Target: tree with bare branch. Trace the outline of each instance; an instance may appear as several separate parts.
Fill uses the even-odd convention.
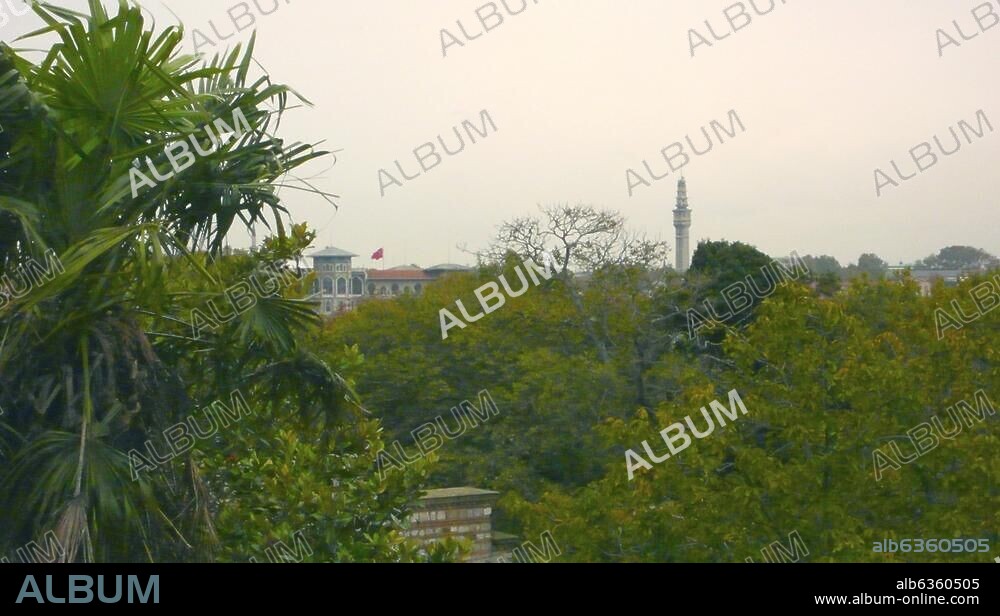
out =
[[[609,266],[654,268],[666,259],[669,249],[666,243],[647,239],[644,233],[629,231],[621,214],[613,211],[601,210],[589,205],[563,205],[539,206],[542,217],[519,217],[501,224],[496,239],[486,252],[480,255],[481,260],[497,263],[502,262],[508,254],[513,253],[524,259],[540,259],[543,252],[550,252],[556,260],[562,276],[572,271],[594,272]]]

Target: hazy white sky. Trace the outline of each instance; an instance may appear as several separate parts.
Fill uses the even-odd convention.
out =
[[[484,247],[503,220],[534,212],[537,204],[588,203],[622,212],[633,226],[672,243],[676,175],[627,194],[626,169],[640,170],[645,159],[657,174],[665,169],[659,150],[735,110],[747,130],[685,167],[693,216],[692,245],[703,238],[745,241],[772,255],[831,254],[844,264],[871,250],[892,263],[921,258],[949,244],[969,244],[999,254],[1000,133],[987,133],[912,179],[876,195],[874,169],[891,172],[891,159],[908,175],[915,167],[907,151],[937,134],[946,148],[954,147],[948,129],[963,119],[976,128],[979,109],[1000,129],[1000,25],[981,33],[971,13],[983,0],[788,0],[763,17],[752,12],[752,22],[734,34],[722,14],[735,0],[530,0],[524,13],[511,17],[496,0],[506,22],[479,38],[466,42],[455,22],[459,19],[472,37],[483,32],[474,13],[484,0],[280,0],[277,10],[266,16],[248,0],[258,31],[257,57],[276,81],[294,86],[316,105],[287,114],[282,134],[291,140],[324,141],[327,149],[341,149],[336,166],[314,164],[315,184],[341,196],[339,211],[303,192],[284,193],[293,217],[322,231],[316,246],[332,245],[364,255],[384,246],[388,265],[470,261],[455,246]],[[415,180],[380,195],[378,169],[393,169],[395,159],[412,175],[414,148],[477,116],[487,108],[499,130]],[[188,49],[195,28],[217,43],[199,49],[210,52],[249,37],[252,27],[220,43],[209,22],[224,36],[235,31],[226,9],[242,4],[233,0],[166,0],[147,0],[143,5],[165,26],[177,15],[188,27]],[[35,16],[14,17],[0,32],[5,42],[38,26]],[[714,43],[690,53],[688,29],[694,28]],[[941,28],[959,41],[939,56],[936,30]],[[442,57],[441,28],[464,41]],[[721,38],[716,42],[703,24],[706,18]],[[61,5],[84,8],[86,1],[56,1]],[[269,11],[276,0],[256,0]],[[524,0],[506,1],[516,11]],[[970,38],[961,40],[952,21]],[[233,245],[249,244],[241,233]],[[754,0],[764,10],[772,0]],[[1000,0],[988,5],[1000,15]]]

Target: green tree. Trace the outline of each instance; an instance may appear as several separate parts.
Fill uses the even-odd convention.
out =
[[[839,276],[832,272],[827,272],[820,275],[817,279],[816,288],[818,293],[824,296],[832,296],[840,290],[841,284],[841,280]]]
[[[1000,403],[1000,372],[990,358],[998,341],[998,312],[993,312],[942,341],[936,339],[932,316],[934,308],[964,294],[981,280],[974,280],[957,290],[938,287],[932,298],[921,298],[913,282],[856,283],[833,299],[818,299],[796,284],[784,287],[758,309],[757,320],[742,332],[729,331],[723,358],[677,371],[682,385],[674,399],[662,402],[652,414],[641,408],[630,419],[609,419],[600,430],[608,445],[620,453],[605,459],[605,476],[576,491],[554,490],[533,503],[510,493],[501,504],[523,523],[526,535],[551,529],[563,549],[565,559],[578,561],[741,562],[749,556],[759,561],[759,549],[798,530],[815,561],[883,561],[888,557],[873,550],[875,540],[920,537],[971,537],[997,541],[998,475],[996,415],[972,426],[876,481],[872,453],[894,441],[907,456],[914,453],[905,433],[936,415],[950,425],[946,409],[982,390]],[[715,398],[724,402],[729,390],[736,388],[750,413],[702,440],[628,481],[622,452],[647,440],[658,455],[666,450],[656,431],[689,415],[704,429],[699,409]],[[895,554],[896,560],[982,562],[979,554]]]
[[[843,269],[837,259],[828,255],[824,255],[816,257],[808,255],[802,258],[806,265],[812,274],[816,279],[825,274],[833,274],[839,278],[843,274]]]
[[[920,268],[935,269],[988,269],[1000,266],[1000,259],[983,250],[968,246],[951,246],[942,249],[937,253],[917,262],[915,266]]]
[[[465,399],[477,403],[478,392],[487,389],[500,410],[500,416],[442,445],[437,454],[441,460],[430,477],[431,485],[481,485],[533,495],[542,493],[549,482],[576,486],[594,477],[593,451],[598,444],[590,428],[611,409],[628,407],[623,401],[635,399],[635,322],[641,322],[648,311],[638,299],[626,297],[634,291],[627,276],[610,276],[606,284],[621,287],[613,296],[600,293],[594,288],[572,289],[558,276],[539,286],[530,286],[522,296],[508,299],[501,309],[442,340],[438,312],[458,300],[475,312],[477,304],[473,290],[503,274],[518,289],[515,260],[471,274],[456,274],[433,283],[419,296],[367,302],[354,312],[332,319],[317,343],[327,361],[335,362],[344,348],[356,347],[365,357],[365,371],[348,373],[357,380],[357,392],[386,424],[388,442],[398,438],[405,447],[414,448],[411,430],[440,416],[452,426],[455,422],[450,411]],[[578,300],[602,340],[616,342],[604,361],[579,323]]]
[[[861,273],[866,273],[872,278],[881,278],[885,276],[888,271],[888,264],[876,255],[871,253],[865,253],[860,256],[858,262],[858,268]]]
[[[120,1],[117,15],[109,15],[98,0],[90,0],[88,16],[43,3],[33,8],[59,42],[36,64],[4,44],[0,48],[0,119],[4,159],[0,169],[0,264],[6,274],[21,276],[14,285],[6,284],[0,307],[0,450],[0,551],[22,544],[54,528],[71,561],[206,560],[219,552],[218,532],[241,536],[240,549],[264,537],[259,516],[239,530],[218,503],[255,513],[301,505],[306,491],[353,467],[343,456],[360,456],[378,442],[375,425],[351,419],[358,402],[347,383],[297,341],[318,320],[296,283],[256,298],[252,307],[217,327],[198,331],[186,318],[210,300],[223,307],[233,287],[254,274],[265,287],[285,276],[264,266],[287,248],[277,181],[323,153],[270,134],[289,104],[290,89],[252,74],[254,41],[206,64],[177,52],[184,31],[172,27],[158,34],[145,28],[140,8]],[[186,421],[197,407],[225,400],[238,389],[261,417],[183,451],[151,472],[135,473],[137,457],[151,440],[164,452],[163,431]],[[227,475],[213,447],[230,448],[240,456],[268,467],[277,457],[338,455],[283,491],[266,490],[267,508],[229,490],[254,485],[246,475]],[[355,507],[371,538],[346,543],[339,557],[369,558],[380,550],[398,552],[397,535],[379,533],[391,517],[375,500],[388,486],[375,486],[359,472],[360,481],[340,506]],[[170,161],[164,149],[175,142],[199,140],[203,150],[213,150],[173,176],[131,194],[132,161],[143,161],[169,176]],[[230,229],[256,224],[277,230],[270,255],[220,258]],[[211,146],[201,128],[221,118],[230,122],[238,110],[251,127],[241,137]],[[59,258],[58,274],[30,286],[22,266],[32,260],[44,263],[49,249]],[[303,424],[322,430],[330,445],[312,438],[293,438]],[[348,526],[340,520],[324,533],[342,538]],[[330,505],[308,511],[314,524]],[[391,509],[399,505],[395,494],[383,502]]]
[[[728,242],[724,240],[715,242],[705,241],[699,243],[692,257],[690,271],[711,277],[713,283],[704,289],[706,293],[718,292],[733,283],[744,281],[747,276],[761,277],[760,270],[772,262],[772,258],[751,246],[740,242]]]
[[[707,343],[711,349],[718,346],[723,336],[725,327],[740,327],[752,321],[755,311],[761,300],[756,293],[749,293],[752,302],[741,310],[732,311],[725,293],[733,290],[734,285],[744,285],[748,293],[750,283],[758,290],[772,287],[773,273],[766,273],[765,269],[774,262],[772,258],[753,247],[744,243],[723,241],[715,242],[706,241],[699,244],[692,258],[691,268],[686,276],[686,282],[692,293],[693,309],[697,311],[697,318],[712,321],[716,315],[723,320],[722,327],[696,332],[700,343]],[[685,323],[689,331],[698,327],[691,322],[693,313],[687,311]]]

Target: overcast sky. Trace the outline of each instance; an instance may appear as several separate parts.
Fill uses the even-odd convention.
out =
[[[703,156],[693,156],[685,170],[693,213],[692,250],[699,239],[741,240],[777,257],[791,252],[834,255],[845,265],[864,252],[875,252],[891,263],[919,259],[947,245],[968,244],[999,254],[1000,133],[988,133],[945,158],[915,177],[902,183],[890,166],[893,159],[907,176],[915,169],[907,151],[938,134],[947,149],[955,147],[948,130],[964,120],[976,129],[979,109],[1000,129],[1000,25],[981,33],[971,13],[983,0],[788,0],[763,17],[748,9],[753,21],[734,34],[722,12],[734,0],[529,0],[525,12],[511,17],[497,0],[505,23],[469,42],[455,23],[460,20],[471,37],[483,32],[474,12],[484,0],[279,0],[279,9],[266,16],[250,1],[258,32],[257,57],[275,81],[293,86],[315,105],[286,115],[281,135],[340,150],[336,166],[318,162],[308,169],[319,187],[340,195],[339,210],[306,193],[285,191],[285,203],[295,219],[321,231],[317,247],[332,245],[367,256],[384,246],[388,265],[471,261],[455,245],[483,248],[503,220],[535,212],[537,204],[585,203],[622,212],[632,227],[674,244],[672,220],[677,174],[628,193],[627,168],[648,178],[643,160],[659,175],[667,169],[659,150],[717,120],[728,128],[727,113],[735,109],[746,130]],[[202,44],[199,51],[210,52],[249,37],[252,27],[223,42],[217,37],[235,32],[227,10],[240,4],[232,0],[152,0],[142,3],[163,27],[179,17],[188,28],[186,48],[194,51],[194,28],[216,44]],[[413,149],[442,135],[454,143],[453,129],[487,109],[499,130],[411,182],[403,180],[393,166],[397,158],[411,176],[417,168]],[[38,26],[31,15],[13,18],[0,32],[5,42]],[[875,168],[881,168],[898,182],[876,197]],[[405,183],[380,193],[378,169],[384,168]],[[939,55],[938,28],[958,40]],[[691,27],[713,44],[689,49]],[[441,29],[462,40],[442,54]],[[715,40],[704,25],[706,18],[720,38]],[[85,1],[56,3],[83,9]],[[245,233],[232,244],[249,245]],[[268,11],[275,0],[257,0]],[[506,1],[516,11],[524,0]],[[754,0],[765,10],[772,0]]]

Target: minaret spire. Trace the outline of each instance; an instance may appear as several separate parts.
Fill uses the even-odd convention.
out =
[[[675,269],[681,274],[686,273],[690,266],[689,230],[691,225],[691,213],[688,204],[686,180],[683,176],[678,182],[676,207],[674,211],[674,224],[676,232],[676,244],[675,248],[676,262]]]

